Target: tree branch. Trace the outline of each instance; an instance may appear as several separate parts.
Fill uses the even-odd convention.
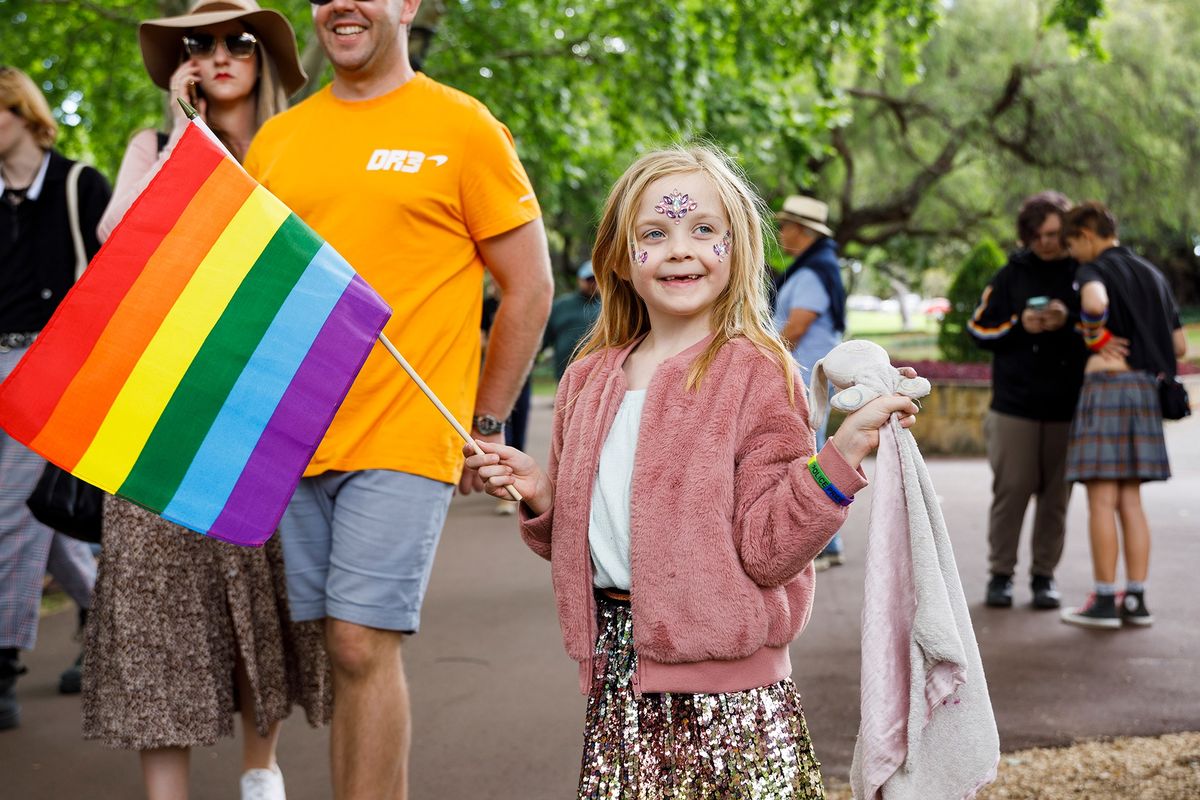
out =
[[[848,146],[840,129],[833,131],[832,147],[847,165],[847,182],[842,191],[842,218],[837,237],[839,244],[854,242],[870,245],[882,244],[896,236],[944,236],[945,232],[933,232],[912,228],[910,224],[926,194],[962,163],[961,151],[979,136],[987,136],[1000,148],[1033,166],[1071,169],[1040,156],[1036,148],[1037,134],[1035,109],[1032,100],[1023,94],[1028,79],[1061,66],[1052,62],[1039,64],[1017,63],[1011,66],[1007,78],[996,99],[975,117],[956,125],[943,113],[918,99],[894,96],[881,91],[859,88],[847,89],[849,96],[881,104],[896,119],[899,129],[898,146],[905,155],[921,168],[890,200],[858,208],[853,207],[853,167]],[[910,123],[919,118],[935,119],[945,129],[946,139],[936,157],[924,164],[909,142]],[[997,122],[1016,108],[1024,109],[1023,129],[1019,137],[1006,137],[998,130]],[[959,232],[990,217],[983,213],[975,216],[964,216]],[[863,231],[879,228],[868,235]]]
[[[850,88],[845,92],[853,97],[864,100],[869,100],[879,103],[888,109],[896,119],[902,135],[907,137],[909,121],[913,118],[928,117],[936,119],[944,125],[949,124],[943,115],[935,109],[920,101],[909,98],[902,98],[887,94],[883,92],[859,88]]]
[[[834,129],[832,133],[832,145],[844,164],[845,176],[841,196],[841,205],[844,216],[847,209],[852,208],[852,199],[855,180],[855,165],[854,158],[844,135],[844,129],[839,127]]]

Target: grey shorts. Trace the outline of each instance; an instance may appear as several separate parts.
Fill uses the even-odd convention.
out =
[[[353,472],[331,472],[302,479],[280,523],[292,619],[302,621],[329,617],[366,626],[412,633],[419,629],[420,610],[430,576],[437,544],[455,488],[450,484],[406,473],[384,470],[369,470]]]

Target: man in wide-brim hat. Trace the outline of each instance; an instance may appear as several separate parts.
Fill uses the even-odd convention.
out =
[[[829,205],[813,197],[794,195],[786,198],[777,214],[780,248],[795,260],[779,278],[774,313],[777,328],[792,350],[792,354],[807,381],[814,365],[841,341],[845,328],[846,293],[841,277],[837,246],[828,223]],[[818,570],[843,563],[840,536],[836,536],[814,562]],[[818,451],[824,442],[825,426],[823,422],[816,432]]]

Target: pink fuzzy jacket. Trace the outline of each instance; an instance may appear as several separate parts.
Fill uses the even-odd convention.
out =
[[[633,681],[636,692],[712,693],[738,691],[768,685],[791,675],[787,646],[808,623],[814,592],[813,560],[842,524],[847,512],[824,494],[806,468],[814,448],[802,383],[796,378],[796,403],[791,405],[777,364],[748,341],[739,337],[722,347],[699,389],[686,390],[687,369],[708,344],[708,338],[661,364],[648,385],[635,459],[631,496],[631,564],[634,643],[639,663]],[[597,632],[588,533],[593,486],[603,445],[627,388],[622,366],[633,346],[598,352],[572,365],[563,377],[556,398],[549,472],[556,489],[552,509],[532,519],[522,505],[522,537],[534,552],[550,560],[561,629],[568,654],[580,664],[580,688],[587,693]],[[866,486],[865,476],[850,467],[831,444],[818,457],[824,472],[846,495]]]

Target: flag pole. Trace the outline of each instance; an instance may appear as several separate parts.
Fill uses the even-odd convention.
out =
[[[458,433],[473,449],[477,455],[486,455],[468,431],[464,428],[390,341],[382,331],[378,335],[379,340],[426,396]],[[516,501],[522,501],[523,497],[514,486],[510,485],[505,487],[511,498]]]

